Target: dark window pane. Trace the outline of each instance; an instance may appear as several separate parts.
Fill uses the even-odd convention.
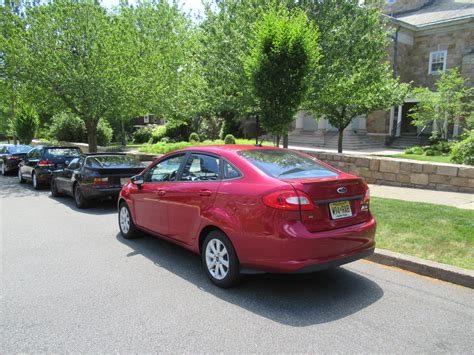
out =
[[[240,172],[230,164],[228,162],[224,162],[224,179],[230,179],[237,178],[241,176]]]
[[[174,156],[162,161],[149,169],[146,173],[144,177],[144,182],[157,182],[172,181],[176,181],[177,175],[180,167],[183,161],[185,156],[184,154],[179,154],[181,155]]]

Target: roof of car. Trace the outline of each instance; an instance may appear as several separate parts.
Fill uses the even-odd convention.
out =
[[[235,152],[245,150],[268,150],[283,149],[278,147],[268,146],[246,145],[241,144],[239,145],[228,144],[224,145],[215,145],[201,146],[197,146],[189,147],[181,149],[181,151],[198,150],[210,152],[226,151],[231,152]]]

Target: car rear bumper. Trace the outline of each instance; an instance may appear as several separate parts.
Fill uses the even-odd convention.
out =
[[[300,224],[289,226],[280,232],[277,238],[267,239],[265,243],[267,248],[273,255],[252,260],[246,259],[241,260],[243,269],[259,270],[282,273],[304,273],[317,271],[345,264],[363,258],[372,254],[375,248],[375,240],[376,222],[372,217],[369,221],[360,224],[328,231],[313,233],[308,232],[304,226]]]
[[[85,197],[89,199],[104,199],[108,198],[117,199],[121,190],[121,187],[107,188],[102,188],[87,186],[82,186],[82,191]]]

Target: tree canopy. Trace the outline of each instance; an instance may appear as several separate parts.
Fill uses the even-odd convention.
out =
[[[304,12],[298,10],[293,13],[284,8],[277,9],[270,9],[257,23],[254,37],[249,54],[246,58],[245,67],[252,86],[262,124],[267,131],[277,136],[277,146],[279,143],[279,137],[286,134],[305,96],[309,80],[314,75],[319,57],[319,51],[317,39],[317,31],[307,18]]]

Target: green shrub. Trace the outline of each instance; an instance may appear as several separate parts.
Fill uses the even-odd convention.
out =
[[[188,138],[188,125],[185,123],[168,123],[166,127],[166,136],[175,141],[186,141]]]
[[[39,121],[38,116],[36,112],[32,107],[26,107],[21,110],[16,118],[13,123],[13,127],[19,140],[23,144],[30,144],[35,135],[37,129],[39,125]]]
[[[424,152],[423,148],[418,146],[414,146],[416,147],[409,148],[404,150],[405,155],[406,154],[409,154],[422,155]]]
[[[51,119],[51,126],[49,132],[50,136],[54,139],[58,141],[75,142],[86,142],[86,127],[84,121],[75,115],[70,113],[61,112],[55,115]]]
[[[152,137],[152,132],[150,128],[146,127],[142,127],[138,129],[132,134],[134,143],[140,144],[148,142]]]
[[[431,146],[432,149],[442,154],[449,154],[455,142],[439,140],[436,144],[432,145]]]
[[[97,144],[100,146],[106,146],[110,144],[112,140],[113,136],[113,130],[109,122],[104,119],[100,119],[98,123],[97,130]]]
[[[160,125],[156,126],[154,126],[151,130],[151,137],[153,141],[153,143],[157,143],[157,142],[161,141],[162,138],[166,136],[167,131],[166,126]]]
[[[196,132],[192,132],[189,137],[189,142],[197,143],[200,142],[200,138],[198,134]]]
[[[450,155],[450,159],[454,162],[459,164],[474,165],[474,130],[471,131],[464,135],[464,139],[457,143],[453,145]]]
[[[171,141],[172,140],[168,137],[165,137],[161,138],[160,142],[163,143],[170,143]]]
[[[236,140],[234,136],[232,134],[228,134],[225,136],[224,143],[227,144],[236,144]]]

